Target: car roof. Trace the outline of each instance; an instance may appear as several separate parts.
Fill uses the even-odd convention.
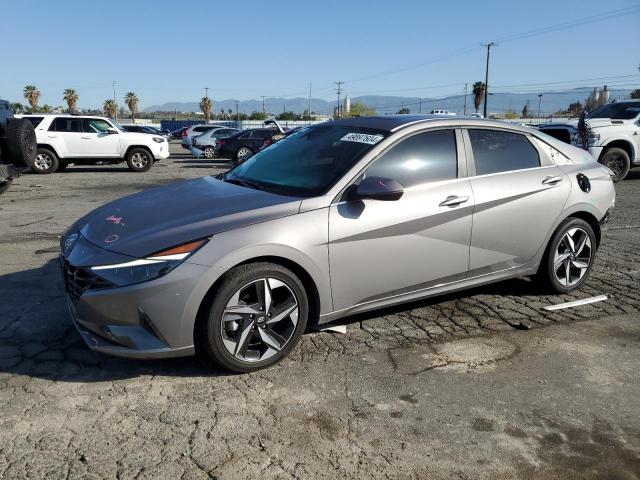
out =
[[[444,115],[386,115],[383,116],[356,117],[331,121],[328,124],[340,126],[377,129],[391,132],[395,132],[409,126],[419,124],[438,126],[467,126],[509,128],[516,130],[531,132],[531,129],[512,123],[496,120],[489,120],[475,117]]]

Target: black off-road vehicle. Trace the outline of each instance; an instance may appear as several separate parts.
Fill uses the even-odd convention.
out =
[[[37,145],[36,138],[33,126],[31,122],[25,119],[18,119],[14,118],[13,113],[8,102],[0,99],[0,193],[6,190],[13,178],[19,176],[20,172],[33,165],[37,150]]]

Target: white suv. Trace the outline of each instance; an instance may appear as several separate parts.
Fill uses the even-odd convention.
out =
[[[140,172],[149,170],[155,161],[169,157],[169,143],[165,137],[141,133],[126,132],[116,123],[104,117],[68,115],[22,115],[22,117],[31,121],[35,128],[38,150],[32,169],[36,173],[46,174],[64,170],[69,164],[83,165],[90,164],[115,164],[125,161],[131,171]]]

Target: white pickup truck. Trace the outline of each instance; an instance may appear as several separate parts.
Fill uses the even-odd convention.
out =
[[[587,114],[585,120],[588,131],[588,150],[594,158],[612,170],[615,175],[611,179],[616,182],[625,179],[631,167],[640,166],[640,100],[626,100],[607,104],[600,107]],[[565,123],[552,123],[540,125],[539,129],[544,133],[575,146],[582,147],[582,141],[578,128],[579,120]]]
[[[30,121],[35,129],[37,144],[37,154],[31,169],[36,173],[46,174],[64,170],[70,164],[82,165],[93,164],[113,164],[126,162],[131,171],[138,172],[148,171],[156,160],[169,158],[169,144],[165,136],[127,132],[115,122],[103,117],[71,115],[29,115],[20,116]]]

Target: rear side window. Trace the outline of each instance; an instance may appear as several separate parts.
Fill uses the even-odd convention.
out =
[[[82,130],[81,119],[75,118],[61,117],[57,117],[52,123],[49,129],[50,131],[65,132],[75,132],[79,133],[83,131]]]
[[[32,123],[33,127],[36,128],[42,121],[44,117],[22,117],[24,118]]]
[[[540,167],[540,160],[538,152],[525,136],[521,134],[498,130],[482,129],[469,129],[468,132],[474,156],[476,175],[481,175]]]
[[[416,185],[432,182],[457,178],[457,156],[455,134],[453,130],[438,130],[417,134],[402,141],[381,156],[366,170],[366,177],[374,176],[393,179],[399,182],[406,188]]]

